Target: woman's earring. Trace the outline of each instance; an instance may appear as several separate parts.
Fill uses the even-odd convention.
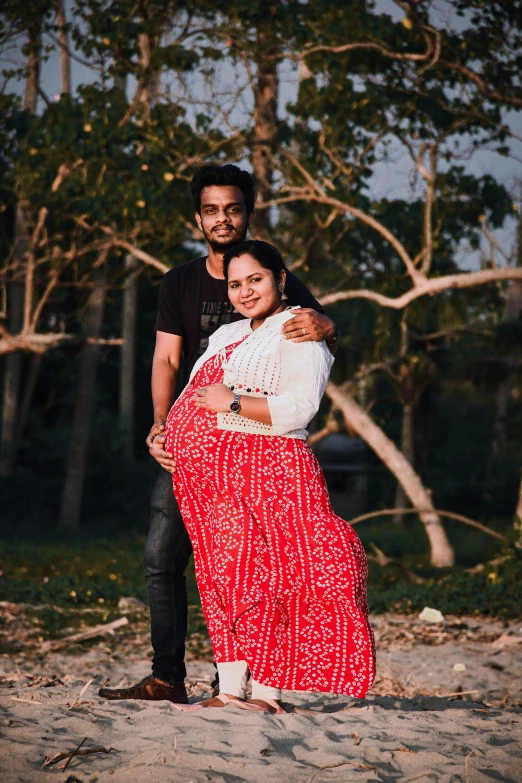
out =
[[[281,294],[281,300],[287,300],[288,298],[288,297],[285,292],[285,288],[284,285],[279,287],[279,290]]]

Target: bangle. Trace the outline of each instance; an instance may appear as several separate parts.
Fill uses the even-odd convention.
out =
[[[330,339],[326,341],[327,345],[330,347],[334,346],[340,336],[340,332],[336,327],[334,334]]]

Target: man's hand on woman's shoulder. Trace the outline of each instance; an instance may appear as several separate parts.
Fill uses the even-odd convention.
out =
[[[284,323],[282,330],[283,336],[287,339],[297,343],[309,341],[317,342],[323,340],[328,343],[333,340],[336,333],[336,328],[334,323],[331,319],[311,308],[301,308],[295,316]]]

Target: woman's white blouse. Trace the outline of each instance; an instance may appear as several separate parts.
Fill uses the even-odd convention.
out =
[[[297,343],[284,339],[281,330],[283,323],[296,315],[299,308],[292,308],[270,317],[253,332],[248,319],[220,327],[210,338],[208,348],[195,364],[190,377],[189,384],[202,365],[212,357],[224,367],[224,384],[239,394],[257,397],[266,396],[272,421],[271,425],[264,424],[231,412],[217,414],[217,429],[307,439],[306,426],[317,412],[328,381],[330,370],[334,360],[324,341]],[[227,363],[226,358],[226,347],[243,339],[245,335],[249,335],[232,353]]]

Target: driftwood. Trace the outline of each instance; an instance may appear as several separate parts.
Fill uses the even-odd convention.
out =
[[[440,698],[446,698],[461,697],[461,696],[474,694],[479,692],[479,691],[475,689],[475,690],[462,691],[458,691],[451,693],[445,694],[441,694]]]
[[[87,640],[109,633],[113,633],[115,629],[125,626],[129,623],[128,617],[122,617],[112,622],[107,624],[95,626],[84,631],[50,642],[46,642],[41,646],[44,652],[57,650],[69,645]]]
[[[519,644],[522,644],[522,637],[511,636],[504,633],[494,641],[492,643],[492,647],[501,649],[506,646],[511,646]]]
[[[339,762],[337,763],[324,766],[316,770],[308,780],[307,783],[311,783],[321,771],[329,769],[334,769],[343,766],[350,765],[355,767],[361,769],[368,771],[375,771],[376,767],[370,765],[365,763],[348,760],[348,761]]]
[[[82,748],[81,746],[86,740],[85,738],[75,751],[69,752],[58,752],[52,755],[46,757],[42,767],[53,765],[65,759],[68,759],[67,766],[74,756],[85,756],[97,753],[110,753],[112,748],[107,748],[100,746],[89,748]],[[66,766],[64,765],[63,769],[65,770]]]
[[[486,563],[480,563],[472,567],[464,570],[468,573],[473,574],[480,573],[484,571],[486,567],[494,567],[502,564],[513,557],[513,554],[508,554],[496,558]]]
[[[86,736],[80,743],[77,747],[72,753],[68,754],[68,757],[64,766],[63,765],[63,770],[65,771],[69,765],[71,761],[79,752],[85,742],[86,742],[87,738]]]

